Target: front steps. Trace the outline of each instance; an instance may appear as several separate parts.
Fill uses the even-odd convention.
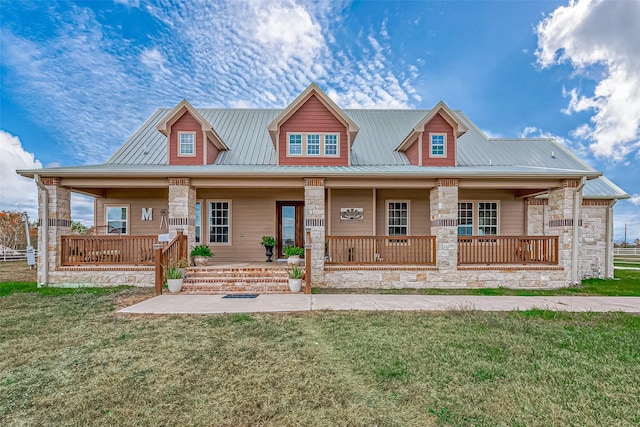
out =
[[[238,267],[224,266],[187,267],[181,293],[192,294],[227,294],[231,293],[238,294],[257,293],[261,294],[268,293],[290,293],[287,273],[285,269],[286,264],[281,267],[274,264],[274,267],[243,266]]]

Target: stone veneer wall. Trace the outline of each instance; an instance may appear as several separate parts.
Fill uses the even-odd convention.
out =
[[[51,282],[51,272],[55,270],[59,264],[60,257],[59,250],[61,246],[61,236],[71,234],[71,204],[70,197],[71,193],[69,189],[60,187],[57,178],[43,178],[41,182],[45,185],[48,198],[48,217],[44,218],[44,211],[43,207],[44,195],[42,190],[38,189],[39,197],[39,216],[40,226],[38,229],[38,248],[44,248],[44,237],[42,223],[47,222],[48,245],[46,253],[46,259],[43,260],[44,251],[38,250],[37,269],[37,281],[38,285],[46,285]],[[46,284],[44,274],[45,262],[48,268],[48,279]]]
[[[324,179],[320,178],[307,178],[304,180],[305,190],[305,236],[307,231],[310,231],[311,243],[311,275],[313,287],[324,282],[325,230],[325,194]]]
[[[190,247],[195,244],[195,212],[196,190],[190,186],[190,178],[169,178],[169,192],[168,209],[169,235],[171,239],[175,238],[179,229],[183,229],[183,234],[188,237],[188,242]]]
[[[455,270],[457,265],[458,243],[457,229],[458,209],[458,180],[454,179],[439,179],[434,187],[430,192],[431,235],[436,237],[436,266],[443,270]]]
[[[609,201],[603,201],[596,200],[587,202],[594,202],[596,203],[583,205],[581,211],[582,226],[580,232],[579,270],[581,278],[587,278],[596,277],[601,278],[613,276],[613,272],[609,273],[608,269],[609,262],[606,258],[607,234],[607,208]]]
[[[155,273],[154,267],[126,266],[114,266],[112,267],[59,267],[54,271],[49,271],[49,285],[57,287],[108,287],[122,285],[126,285],[140,287],[154,287]]]

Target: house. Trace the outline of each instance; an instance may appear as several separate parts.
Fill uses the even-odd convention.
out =
[[[440,102],[429,110],[340,109],[316,84],[312,84],[283,110],[195,108],[185,99],[172,109],[158,109],[104,164],[17,171],[21,175],[35,179],[39,192],[41,249],[38,281],[42,284],[153,284],[153,245],[161,233],[173,238],[182,230],[190,246],[200,242],[211,246],[216,255],[213,263],[264,262],[264,249],[259,243],[262,235],[274,235],[277,240],[276,256],[281,258],[286,245],[309,246],[313,286],[338,287],[490,287],[557,288],[577,283],[584,277],[613,277],[613,205],[629,195],[553,139],[489,139],[465,114]],[[94,196],[97,236],[71,236],[70,192]]]

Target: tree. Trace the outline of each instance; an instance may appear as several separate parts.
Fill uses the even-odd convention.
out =
[[[24,221],[21,212],[13,211],[0,211],[0,245],[2,245],[12,249],[21,249],[25,247],[26,243],[26,239]]]
[[[71,224],[71,229],[74,234],[84,235],[87,234],[88,229],[86,225],[85,225],[79,221],[72,221]]]

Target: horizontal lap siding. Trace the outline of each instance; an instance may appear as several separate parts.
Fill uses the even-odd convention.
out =
[[[331,194],[331,231],[330,235],[341,236],[367,236],[372,235],[373,229],[373,191],[370,189],[332,189]],[[340,221],[340,212],[341,208],[364,208],[363,221]]]
[[[452,126],[439,114],[437,114],[425,125],[423,137],[423,166],[456,166],[456,143]],[[429,157],[430,153],[430,133],[446,133],[446,157]]]
[[[418,138],[416,138],[411,144],[408,149],[405,150],[405,153],[411,165],[419,165],[419,145]]]
[[[524,215],[525,215],[525,205],[523,200],[516,199],[514,190],[481,190],[461,189],[459,192],[459,201],[499,201],[499,234],[505,236],[515,236],[526,235]]]
[[[168,191],[165,189],[113,189],[107,191],[106,197],[102,198],[96,198],[96,210],[94,214],[94,221],[95,225],[100,226],[106,225],[104,209],[105,205],[129,205],[129,216],[130,222],[129,231],[129,235],[155,235],[169,232],[165,222],[160,229],[161,215],[161,209],[168,209]],[[152,221],[142,221],[142,208],[153,208],[152,217]]]
[[[197,199],[202,199],[203,203],[202,216],[202,230],[204,242],[208,242],[209,232],[208,228],[209,214],[208,201],[214,199],[231,200],[232,204],[231,221],[231,245],[210,245],[215,255],[211,262],[238,262],[245,261],[258,262],[266,260],[264,247],[260,245],[261,237],[265,235],[276,236],[276,201],[304,201],[304,189],[257,190],[249,189],[198,189],[197,194]]]
[[[386,200],[410,200],[410,235],[430,235],[430,217],[429,190],[389,189],[379,189],[377,192],[376,235],[382,236],[386,235]]]
[[[207,164],[211,164],[215,163],[216,160],[220,150],[210,141],[208,141],[207,154]]]
[[[170,128],[169,164],[174,165],[204,165],[203,133],[201,124],[188,112],[185,112]],[[178,132],[195,132],[195,157],[178,157]]]
[[[290,117],[280,126],[279,143],[279,165],[314,165],[347,166],[348,162],[349,149],[345,125],[337,118],[313,95]],[[292,132],[307,133],[322,133],[326,132],[339,133],[340,145],[340,157],[307,157],[301,156],[291,157],[287,157],[287,134]]]

